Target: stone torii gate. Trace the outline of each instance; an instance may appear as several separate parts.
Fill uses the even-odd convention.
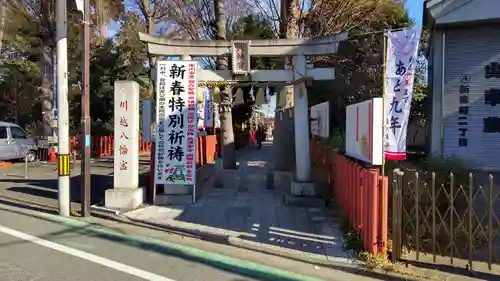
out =
[[[304,82],[312,80],[333,80],[335,76],[335,68],[307,68],[306,56],[319,56],[336,54],[340,41],[347,40],[347,33],[324,37],[296,39],[279,39],[239,40],[235,41],[227,40],[169,40],[143,33],[139,33],[140,40],[148,44],[148,52],[152,55],[165,57],[172,56],[181,56],[181,60],[190,60],[194,57],[205,57],[232,56],[233,62],[231,70],[210,70],[198,69],[198,82],[230,82],[235,87],[251,84],[272,84],[293,85],[294,107],[294,126],[295,132],[296,174],[292,183],[291,194],[298,196],[317,196],[314,185],[311,181],[311,173],[309,143],[309,113],[307,91]],[[250,70],[250,56],[267,57],[292,57],[292,69],[274,70]]]

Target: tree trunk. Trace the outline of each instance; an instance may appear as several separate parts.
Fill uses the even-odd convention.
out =
[[[153,12],[150,11],[149,4],[148,0],[142,0],[142,5],[139,5],[142,11],[141,12],[145,19],[147,26],[147,33],[150,35],[155,35],[156,28],[154,18]],[[148,89],[148,98],[155,98],[154,94],[155,88],[154,79],[152,71],[156,66],[156,57],[152,55],[148,54],[149,65],[148,78],[149,82]]]
[[[288,109],[278,108],[275,114],[275,132],[274,141],[276,144],[274,147],[275,157],[274,168],[277,170],[289,171],[295,169],[295,147],[294,124],[293,107]],[[281,7],[280,38],[293,39],[298,37],[298,28],[299,2],[296,0],[282,0]],[[291,89],[286,89],[282,93],[293,92],[293,86],[286,86]],[[287,57],[285,60],[285,65],[291,65],[291,58]],[[286,94],[280,99],[288,99],[288,95]],[[286,105],[290,102],[286,100],[282,104]]]
[[[0,55],[2,51],[3,36],[5,23],[6,10],[6,6],[4,1],[2,0],[0,0]]]
[[[108,36],[108,13],[111,11],[108,11],[106,5],[105,1],[101,0],[95,0],[95,8],[94,6],[98,28],[99,36],[100,36],[99,41],[100,43],[104,43],[106,39]]]
[[[226,87],[220,87],[220,92],[221,102],[219,107],[219,111],[222,133],[222,146],[223,168],[226,169],[236,169],[236,161],[234,137],[232,114],[232,91]],[[216,26],[216,40],[226,40],[227,35],[226,32],[226,18],[224,12],[224,0],[214,0],[214,6]],[[217,60],[217,70],[224,70],[228,69],[228,58],[220,56]]]
[[[42,111],[44,134],[46,136],[53,136],[53,111],[52,113],[53,105],[53,92],[52,88],[54,75],[53,74],[53,49],[50,42],[42,39],[42,54],[40,63],[41,75],[41,85],[40,89],[41,93]]]
[[[154,15],[150,8],[149,0],[141,0],[141,3],[138,2],[140,11],[143,16],[146,23],[146,27],[147,33],[151,35],[155,35],[156,27]],[[154,74],[152,70],[156,67],[156,57],[152,55],[148,54],[148,61],[149,65],[148,76],[148,87],[147,98],[155,99],[155,91]]]
[[[54,52],[54,46],[53,29],[55,26],[54,22],[52,21],[55,10],[54,1],[42,1],[40,6],[41,18],[40,30],[41,38],[41,58],[40,62],[41,80],[40,93],[41,91],[42,113],[42,122],[44,134],[46,136],[53,136],[53,111],[52,113],[53,105],[53,90],[52,90],[54,74],[53,56]]]
[[[100,35],[102,38],[104,42],[108,37],[108,23],[104,21],[103,20],[100,24]]]
[[[19,89],[19,86],[17,78],[17,73],[14,78],[14,83],[12,83],[16,86],[12,88],[12,91],[14,95],[15,103],[15,115],[14,113],[15,119],[15,123],[18,124],[19,124],[20,109],[20,97],[18,89]]]

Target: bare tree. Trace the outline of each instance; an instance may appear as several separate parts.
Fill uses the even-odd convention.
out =
[[[108,25],[111,20],[118,20],[123,13],[125,8],[123,0],[92,0],[91,3],[94,9],[94,19],[99,28],[99,34],[102,38],[100,39],[106,39],[108,36]]]
[[[223,165],[223,169],[236,169],[236,158],[235,151],[234,134],[232,120],[232,94],[230,89],[226,87],[220,87],[220,100],[219,113],[221,122],[222,136],[222,143]],[[226,40],[227,34],[226,18],[224,12],[224,0],[214,0],[214,10],[216,30],[216,40]],[[220,56],[217,62],[217,69],[222,70],[228,69],[228,58]]]
[[[180,29],[184,37],[200,40],[226,40],[233,24],[240,18],[248,12],[249,7],[245,1],[231,0],[196,0],[192,1],[187,4],[181,0],[172,0],[172,8],[170,14],[170,18]],[[220,102],[219,111],[221,123],[223,144],[222,148],[223,154],[223,167],[226,169],[235,169],[236,165],[234,135],[232,120],[232,92],[230,88],[224,87],[220,87]],[[216,61],[209,58],[203,61],[206,65],[213,66],[217,69],[222,70],[229,69],[228,61],[228,57],[218,57]]]
[[[4,0],[0,0],[0,55],[2,50],[3,36],[4,31],[5,23],[6,12],[7,8]]]
[[[126,5],[128,7],[136,14],[142,16],[140,20],[142,24],[141,30],[136,31],[144,31],[151,35],[158,35],[171,38],[175,37],[177,30],[168,20],[169,18],[169,9],[171,9],[171,4],[169,1],[157,0],[127,0]],[[148,66],[146,69],[148,73],[148,97],[153,98],[155,86],[152,70],[154,69],[156,62],[156,56],[147,54]],[[161,29],[157,27],[161,25]]]

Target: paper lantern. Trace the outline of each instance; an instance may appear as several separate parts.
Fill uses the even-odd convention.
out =
[[[240,105],[245,103],[244,99],[243,90],[241,88],[237,88],[234,101],[233,104],[236,105]]]
[[[215,87],[213,89],[213,101],[219,103],[221,102],[220,89],[221,88]]]
[[[266,99],[265,88],[258,88],[257,92],[255,96],[255,104],[259,106],[263,104],[266,104]]]
[[[203,101],[203,87],[198,87],[197,92],[197,101],[198,103],[202,103]]]

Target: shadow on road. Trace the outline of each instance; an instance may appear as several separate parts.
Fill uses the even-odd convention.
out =
[[[226,261],[222,258],[210,258],[205,255],[188,250],[169,246],[157,240],[130,235],[123,232],[119,232],[115,229],[104,228],[94,224],[86,224],[85,226],[77,227],[71,227],[65,230],[51,233],[41,236],[40,238],[55,242],[58,236],[75,234],[75,236],[80,235],[95,237],[106,240],[110,242],[123,244],[128,246],[169,256],[181,258],[185,260],[199,263],[213,267],[227,272],[239,274],[251,278],[256,278],[259,280],[299,280],[296,278],[288,278],[278,277],[272,273],[260,268],[253,269],[233,262],[231,263]],[[408,279],[404,277],[390,276],[382,273],[361,269],[351,265],[341,265],[311,264],[360,276],[383,280],[396,281],[403,281]],[[54,223],[61,224],[57,219],[43,218],[22,212],[1,207],[1,204],[28,209],[29,210],[40,212],[55,213],[46,209],[2,200],[0,198],[0,208],[1,210]],[[28,243],[22,240],[13,244],[24,243]],[[7,245],[0,245],[0,247],[6,247],[14,243],[10,243]],[[485,280],[495,280],[489,278]]]
[[[8,184],[12,185],[4,189],[8,192],[12,192],[26,194],[33,196],[51,199],[57,201],[58,197],[58,184],[57,178],[52,179],[0,179],[0,183]],[[98,204],[104,202],[105,190],[113,188],[113,175],[91,174],[91,204]],[[80,175],[71,177],[70,181],[71,189],[70,196],[71,194],[71,202],[76,203],[81,203],[82,196],[81,195],[81,190],[82,180]],[[139,185],[143,187],[147,185],[148,179],[148,173],[139,174]]]

